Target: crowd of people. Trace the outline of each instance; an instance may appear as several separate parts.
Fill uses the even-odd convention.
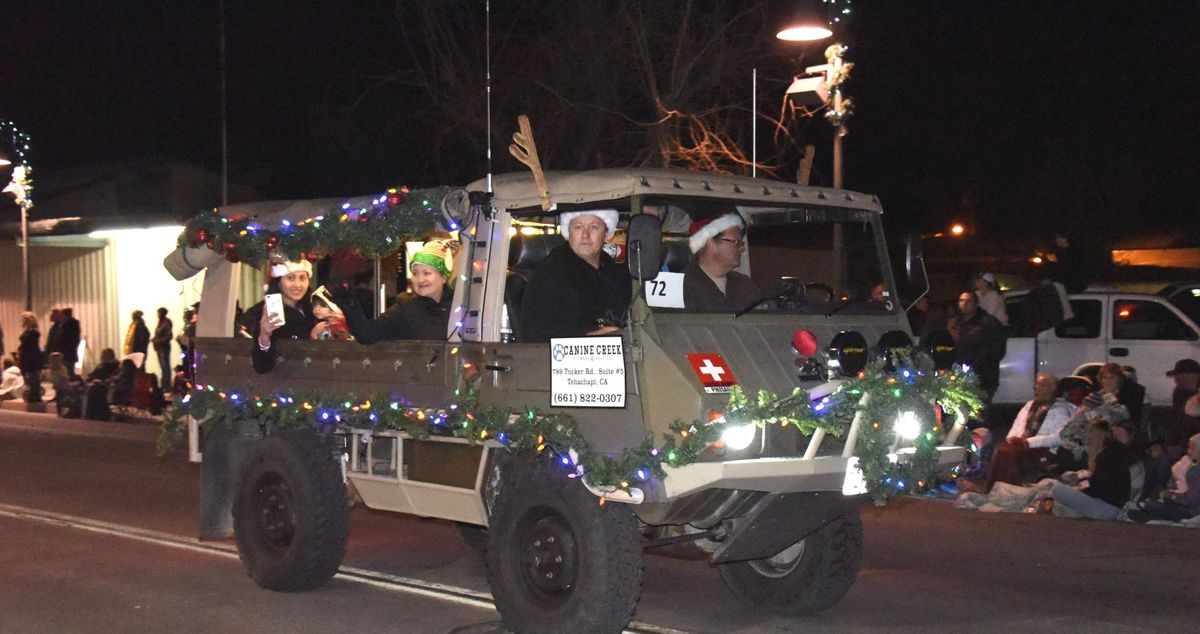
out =
[[[184,328],[176,334],[166,308],[160,306],[153,335],[145,322],[142,311],[134,310],[127,329],[120,361],[112,347],[101,350],[98,364],[84,376],[80,359],[83,337],[82,328],[71,307],[52,309],[48,317],[49,325],[44,340],[37,315],[28,311],[22,313],[18,348],[8,356],[0,346],[4,377],[0,385],[0,400],[22,399],[29,404],[43,403],[46,395],[43,385],[47,383],[53,387],[51,400],[59,416],[107,419],[111,416],[110,405],[128,405],[140,391],[145,393],[141,402],[152,412],[163,407],[164,389],[180,381],[178,376],[187,366],[195,330],[195,306],[184,313]],[[145,364],[152,345],[161,371],[161,377],[147,374]],[[179,345],[182,355],[180,363],[171,364],[172,343]]]
[[[1072,376],[1059,379],[1047,372],[1037,374],[1031,399],[1020,409],[1004,439],[995,441],[993,452],[980,452],[981,458],[956,486],[964,495],[991,494],[1000,484],[1044,489],[1056,513],[1108,520],[1123,518],[1143,522],[1152,520],[1179,521],[1200,517],[1200,364],[1192,359],[1181,359],[1166,374],[1175,380],[1171,415],[1154,425],[1142,425],[1145,390],[1117,363],[1108,363],[1101,367],[1096,385],[1086,377]],[[976,435],[977,448],[992,442],[986,434]],[[1003,494],[1011,499],[1014,490],[1006,487]],[[1040,497],[1022,497],[1022,505]]]

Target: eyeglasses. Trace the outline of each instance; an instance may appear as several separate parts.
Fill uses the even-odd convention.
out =
[[[722,242],[730,243],[738,247],[744,247],[746,243],[745,239],[732,239],[718,236],[713,238],[714,240]]]

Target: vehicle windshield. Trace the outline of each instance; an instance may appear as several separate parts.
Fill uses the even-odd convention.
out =
[[[839,208],[759,206],[682,198],[642,201],[642,211],[662,217],[665,260],[660,278],[646,284],[648,301],[657,310],[681,310],[689,312],[736,312],[742,309],[772,312],[815,313],[841,312],[862,314],[890,313],[899,308],[881,252],[877,215],[869,211]],[[728,240],[739,232],[721,233],[716,242],[707,242],[707,248],[741,248],[740,258],[722,265],[713,257],[691,248],[707,241],[691,239],[708,219],[720,218],[735,211],[745,222],[744,247]],[[730,302],[707,303],[694,301],[697,287],[716,291],[725,268],[724,295]],[[835,240],[840,227],[842,250],[842,275],[838,275]],[[735,292],[738,274],[748,277],[753,286]],[[739,306],[731,310],[732,297],[744,298],[753,295],[749,302],[732,302]],[[684,297],[672,287],[686,284]],[[757,299],[762,302],[751,308]]]

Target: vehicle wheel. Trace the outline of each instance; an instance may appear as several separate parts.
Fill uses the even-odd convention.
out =
[[[862,526],[858,510],[853,510],[771,558],[719,565],[719,571],[724,581],[735,596],[748,605],[769,610],[778,614],[793,615],[811,614],[827,608],[841,600],[853,583],[861,564],[862,544]]]
[[[502,476],[503,483],[497,495],[487,553],[488,579],[505,627],[514,632],[619,632],[630,621],[640,595],[643,576],[641,536],[636,518],[624,503],[601,503],[579,483],[551,464],[531,460],[514,460]]]
[[[239,553],[248,574],[263,588],[280,591],[301,591],[319,587],[335,575],[344,554],[349,518],[345,488],[338,465],[327,446],[312,432],[284,432],[254,443],[240,469],[233,505],[234,530]]]

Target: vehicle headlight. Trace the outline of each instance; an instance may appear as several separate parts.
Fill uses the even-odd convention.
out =
[[[921,432],[921,427],[920,422],[916,414],[910,411],[901,411],[898,416],[894,428],[896,435],[900,438],[906,440],[914,440]]]
[[[727,448],[734,451],[739,451],[745,449],[750,446],[756,435],[757,427],[754,423],[741,425],[731,425],[726,428],[722,434],[722,440]]]

